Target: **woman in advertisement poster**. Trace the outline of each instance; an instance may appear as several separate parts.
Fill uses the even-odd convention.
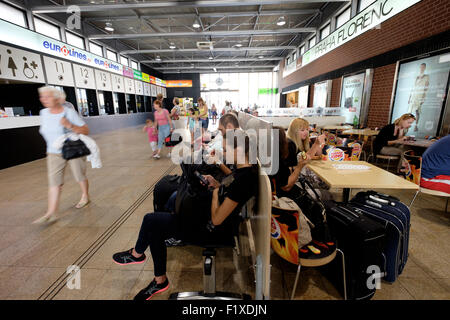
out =
[[[426,98],[426,96],[429,86],[430,80],[429,75],[425,74],[426,64],[422,63],[419,68],[419,74],[416,78],[408,100],[408,113],[415,114],[417,122],[415,127],[413,131],[418,131],[419,124],[422,106]]]

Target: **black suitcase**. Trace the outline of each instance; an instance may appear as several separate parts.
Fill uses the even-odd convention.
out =
[[[386,244],[384,252],[387,259],[386,268],[386,275],[384,279],[389,282],[394,282],[402,272],[408,257],[408,248],[410,224],[410,212],[408,208],[396,198],[385,195],[372,191],[360,192],[350,201],[352,206],[361,210],[361,213],[385,225],[386,225]]]
[[[181,180],[181,176],[177,175],[166,175],[157,182],[154,188],[153,195],[153,204],[155,212],[166,212],[167,210],[165,206],[170,197],[178,188],[180,184]]]
[[[383,225],[363,215],[356,212],[352,206],[329,201],[325,203],[327,210],[327,219],[330,231],[336,239],[337,247],[344,253],[345,259],[345,268],[347,299],[354,300],[362,300],[369,299],[374,295],[376,290],[375,281],[372,270],[379,270],[380,274],[375,277],[379,278],[384,275],[385,265],[385,258],[383,254],[385,235],[385,230]],[[344,297],[342,257],[338,254],[334,261],[320,268],[321,271],[325,276],[336,288]]]

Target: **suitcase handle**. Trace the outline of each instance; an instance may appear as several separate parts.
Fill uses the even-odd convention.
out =
[[[389,201],[384,199],[381,199],[372,195],[369,195],[369,199],[373,201],[378,202],[384,204],[389,204]]]

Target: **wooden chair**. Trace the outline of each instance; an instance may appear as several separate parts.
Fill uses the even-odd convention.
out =
[[[427,194],[435,196],[446,197],[446,202],[445,213],[447,213],[448,203],[449,197],[450,199],[450,194],[445,192],[429,189],[420,186],[421,174],[422,161],[422,157],[414,155],[414,152],[411,150],[407,150],[409,151],[404,152],[404,156],[405,162],[404,161],[405,169],[405,178],[409,181],[415,183],[421,187],[419,188],[409,206],[410,209],[420,192],[421,193]]]

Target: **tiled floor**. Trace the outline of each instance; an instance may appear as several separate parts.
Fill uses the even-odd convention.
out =
[[[45,159],[40,160],[0,171],[0,295],[0,299],[131,299],[139,290],[147,285],[153,276],[153,264],[148,250],[146,263],[132,266],[121,266],[114,264],[111,258],[113,253],[133,247],[143,216],[153,209],[153,199],[148,190],[163,174],[180,171],[166,158],[152,160],[146,137],[138,128],[127,128],[94,137],[101,148],[103,165],[101,169],[87,169],[92,203],[79,211],[73,207],[79,199],[79,188],[68,171],[62,195],[60,209],[60,219],[54,224],[43,226],[30,224],[46,211],[47,192]],[[444,214],[445,200],[420,194],[412,210],[412,223],[409,260],[403,273],[394,284],[383,283],[373,299],[450,299],[450,273],[447,268],[450,258],[450,213]],[[232,249],[218,250],[216,276],[218,290],[254,294],[254,276],[245,231],[242,231],[240,256]],[[171,293],[182,291],[197,291],[202,289],[202,248],[190,247],[169,248],[168,253],[167,273],[171,284],[170,289],[153,299],[167,299]],[[303,268],[295,299],[341,299],[336,289],[313,268]],[[291,264],[272,254],[271,259],[271,299],[289,299],[295,278],[296,266]],[[80,289],[68,289],[66,268],[74,264],[81,266]],[[399,197],[408,204],[414,195],[410,192],[381,190]]]

